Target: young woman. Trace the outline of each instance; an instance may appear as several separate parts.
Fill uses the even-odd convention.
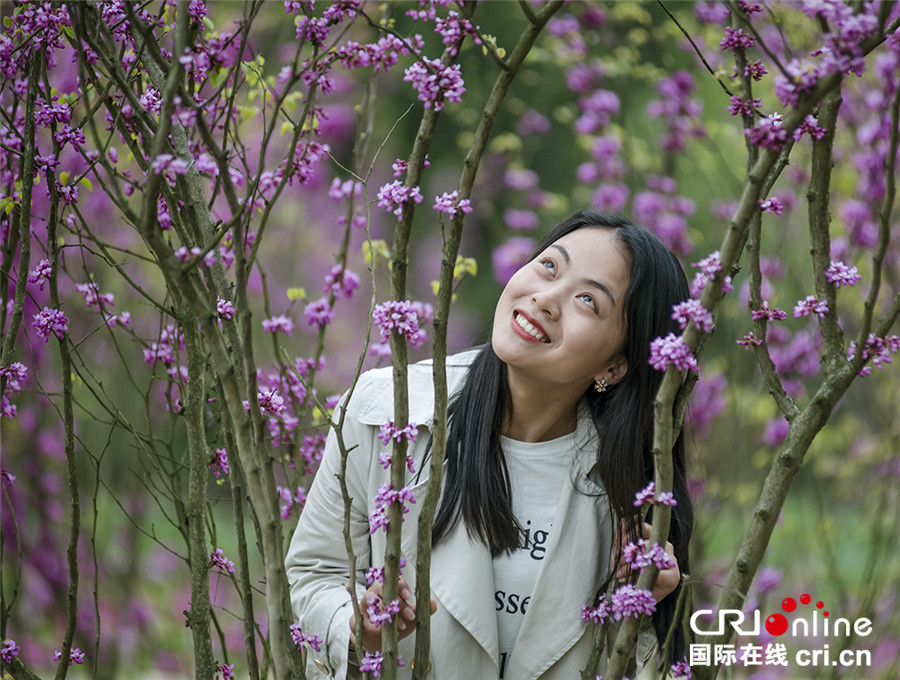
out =
[[[653,400],[663,375],[648,364],[650,341],[678,329],[671,317],[672,306],[688,298],[687,281],[677,260],[652,233],[624,219],[583,210],[558,225],[537,246],[533,257],[510,279],[497,304],[490,343],[447,359],[448,391],[452,395],[444,485],[433,527],[431,675],[438,680],[482,680],[491,678],[565,680],[579,677],[591,650],[591,634],[579,613],[615,578],[627,578],[616,546],[636,537],[639,515],[633,496],[652,479]],[[344,509],[336,475],[340,459],[333,432],[286,557],[292,604],[303,631],[323,638],[321,652],[310,651],[310,678],[353,678],[351,645],[359,643],[370,652],[380,648],[380,630],[366,617],[361,641],[355,641],[351,599],[346,587],[348,566],[342,535]],[[388,367],[363,374],[346,408],[343,438],[350,451],[346,478],[352,502],[350,531],[357,560],[357,595],[365,613],[369,598],[381,595],[381,583],[366,586],[365,571],[384,564],[385,533],[369,527],[376,494],[389,475],[378,459],[386,448],[379,438],[379,427],[392,418],[392,372]],[[637,651],[638,667],[651,659],[657,642],[663,642],[673,617],[681,571],[686,571],[693,512],[686,492],[683,439],[674,446],[675,498],[668,550],[678,565],[660,572],[653,595],[657,602],[653,631],[642,632]],[[417,474],[408,474],[408,485],[417,498],[424,492],[433,412],[432,367],[427,361],[409,367],[410,421],[418,426],[417,440],[408,447]],[[413,599],[417,505],[409,503],[401,541],[407,565],[400,582],[400,655],[412,660],[416,613]],[[673,655],[684,655],[680,637]],[[409,666],[400,669],[400,677],[409,677]]]

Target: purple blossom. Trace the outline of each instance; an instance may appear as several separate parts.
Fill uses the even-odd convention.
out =
[[[233,574],[234,572],[234,563],[225,557],[221,548],[217,548],[211,553],[210,558],[212,567],[220,569],[221,571]]]
[[[219,319],[231,320],[236,311],[234,305],[229,301],[220,297],[217,297],[217,314]]]
[[[599,604],[595,607],[586,604],[582,606],[581,613],[582,619],[586,622],[592,622],[598,625],[603,625],[611,614],[608,601],[605,595],[600,598]]]
[[[692,680],[692,672],[690,664],[685,660],[683,660],[671,665],[672,680]]]
[[[276,389],[260,391],[257,395],[261,410],[261,412],[270,414],[274,416],[280,416],[285,409],[284,400],[278,393]]]
[[[533,239],[525,237],[514,237],[509,239],[494,250],[492,254],[492,262],[495,279],[504,286],[513,275],[522,265],[536,243]]]
[[[394,421],[390,420],[380,426],[380,430],[378,437],[386,447],[392,440],[398,443],[405,441],[415,443],[417,439],[417,425],[411,422],[402,428],[394,427]]]
[[[787,133],[782,125],[783,117],[778,114],[774,114],[771,116],[762,118],[757,125],[745,130],[745,134],[754,145],[771,150],[780,150],[783,146],[787,139]]]
[[[729,27],[725,27],[725,38],[721,39],[720,46],[721,50],[731,50],[735,55],[744,54],[745,50],[755,45],[755,38],[751,35],[745,34],[741,28],[736,29]]]
[[[752,331],[747,334],[740,340],[736,340],[736,344],[743,346],[745,350],[753,346],[758,346],[762,344],[762,340],[755,337],[755,335]]]
[[[19,648],[13,639],[8,639],[3,642],[2,648],[0,648],[0,657],[6,664],[12,664],[13,658],[18,656]]]
[[[862,278],[858,272],[857,267],[853,266],[848,266],[841,262],[832,261],[826,271],[826,279],[837,288],[844,286],[852,286]]]
[[[638,539],[638,542],[629,542],[623,549],[623,554],[626,564],[629,564],[632,570],[643,572],[648,566],[653,565],[660,571],[674,567],[677,564],[673,558],[669,556],[661,546],[655,543],[650,546],[645,539]]]
[[[381,652],[366,652],[363,657],[359,668],[360,672],[371,672],[375,678],[380,677],[383,660],[383,656]]]
[[[64,334],[68,329],[68,320],[61,310],[45,307],[42,311],[33,316],[32,326],[36,331],[39,337],[43,337],[45,344],[48,340],[51,333],[55,334],[60,340],[64,340]]]
[[[635,507],[639,507],[646,502],[652,502],[655,496],[655,481],[650,481],[645,488],[635,494],[634,505]]]
[[[78,648],[74,648],[70,650],[70,656],[68,665],[70,666],[75,663],[84,665],[84,653]],[[54,662],[60,661],[62,657],[62,653],[58,650],[56,650],[52,658]]]
[[[793,314],[795,318],[807,317],[811,313],[816,314],[819,318],[823,318],[829,311],[828,305],[826,301],[818,301],[814,296],[810,295],[804,299],[797,302],[793,310]]]
[[[784,417],[778,416],[768,421],[764,429],[762,440],[765,445],[773,448],[781,445],[786,438],[789,432],[790,424]]]
[[[760,60],[748,63],[744,68],[743,73],[744,77],[750,77],[755,81],[760,81],[768,72],[765,66]]]
[[[388,469],[392,462],[392,455],[386,451],[380,453],[378,458],[379,464],[381,464],[384,469]],[[415,474],[416,469],[415,466],[415,461],[407,452],[406,459],[407,468],[410,474]]]
[[[733,95],[730,99],[730,104],[728,108],[729,113],[733,116],[740,115],[744,117],[752,117],[755,109],[760,107],[762,103],[760,98],[756,98],[749,100]]]
[[[776,75],[774,80],[775,92],[783,106],[792,108],[796,106],[801,96],[813,90],[818,82],[820,75],[819,67],[810,62],[793,59],[784,66],[785,73]]]
[[[538,217],[534,212],[527,210],[509,209],[504,212],[503,218],[506,225],[511,229],[516,230],[529,231],[537,228],[539,221]]]
[[[349,180],[342,182],[339,178],[335,177],[328,192],[329,197],[336,201],[340,201],[350,197],[358,197],[362,196],[362,185],[359,181]]]
[[[630,584],[625,584],[617,589],[611,596],[611,606],[613,617],[616,621],[633,617],[637,619],[642,615],[651,615],[656,609],[656,603],[651,591],[636,588]]]
[[[656,501],[659,504],[673,507],[677,506],[677,502],[674,496],[673,492],[664,491],[657,494]]]
[[[823,138],[826,132],[825,128],[820,127],[816,118],[810,114],[806,116],[803,122],[794,130],[793,135],[794,140],[797,141],[801,138],[804,133],[807,133],[814,138],[818,140]]]
[[[307,634],[303,633],[298,623],[295,623],[290,626],[290,631],[292,639],[299,650],[304,644],[316,651],[321,651],[322,640],[318,634]]]
[[[228,459],[226,451],[223,447],[218,449],[215,449],[213,459],[209,465],[209,469],[214,471],[215,477],[218,478],[227,475],[230,471]]]
[[[328,20],[324,18],[311,18],[301,14],[296,21],[296,39],[308,42],[316,46],[322,46],[327,39],[329,30],[328,25]]]
[[[528,109],[522,115],[516,125],[516,133],[522,136],[526,136],[534,134],[545,134],[549,132],[551,128],[549,120],[537,111],[533,109]]]
[[[284,315],[278,315],[263,320],[262,323],[264,333],[271,333],[282,332],[289,337],[290,337],[295,325],[291,319]]]
[[[670,364],[680,371],[688,369],[698,371],[697,362],[682,337],[670,333],[664,338],[658,337],[651,342],[649,362],[654,369],[664,372]]]
[[[786,312],[778,308],[771,309],[768,301],[763,301],[762,305],[759,310],[754,310],[750,313],[753,320],[759,320],[764,318],[770,321],[784,321],[787,317]]]
[[[472,36],[476,44],[482,44],[476,29],[469,20],[463,18],[455,11],[451,10],[446,18],[435,17],[435,32],[439,33],[442,37],[442,43],[449,48],[448,53],[452,56],[458,55],[458,44],[468,35]]]
[[[711,313],[703,307],[700,301],[696,299],[690,299],[677,304],[673,308],[672,319],[678,322],[682,331],[686,328],[689,322],[693,322],[702,332],[708,332],[712,330],[713,325],[713,321]]]
[[[360,281],[358,276],[353,272],[343,267],[343,265],[338,264],[333,266],[329,273],[325,276],[325,283],[324,292],[330,292],[336,297],[344,297],[348,299],[352,298],[353,292],[359,287]]]
[[[891,354],[896,354],[900,349],[900,336],[892,335],[883,339],[871,332],[867,339],[866,344],[862,354],[864,361],[871,361],[880,371],[883,367],[883,364],[888,364],[892,363]],[[850,343],[848,350],[848,362],[855,358],[857,347],[856,341]],[[860,372],[860,376],[868,376],[871,372],[870,366],[864,366]]]
[[[64,185],[57,181],[55,186],[58,193],[66,205],[72,205],[76,204],[79,198],[79,193],[77,185]]]
[[[327,298],[324,297],[307,304],[304,310],[304,314],[306,321],[309,326],[313,326],[317,325],[322,328],[330,323],[334,320],[335,314],[329,303]]]
[[[627,185],[620,183],[604,183],[596,190],[592,196],[592,202],[598,210],[609,213],[616,213],[621,211],[624,207],[629,197],[629,190]]]
[[[98,311],[103,311],[103,306],[114,306],[114,295],[109,293],[103,294],[99,293],[99,288],[96,283],[77,284],[75,287],[84,299],[86,307],[96,307]]]
[[[289,519],[295,507],[301,509],[304,507],[307,499],[307,493],[305,488],[301,486],[297,487],[296,492],[292,493],[290,489],[284,487],[276,486],[277,495],[281,501],[280,508],[281,519],[285,521]]]
[[[404,80],[411,83],[414,88],[419,92],[419,99],[424,102],[425,109],[434,107],[434,111],[441,111],[444,106],[444,101],[460,102],[462,94],[466,91],[458,64],[446,66],[436,59],[432,61],[423,56],[422,61],[415,63],[404,71]]]
[[[213,680],[219,680],[219,675],[221,672],[221,680],[231,680],[235,674],[233,673],[234,665],[232,664],[221,664],[217,666],[216,674]]]
[[[415,187],[411,188],[404,185],[398,180],[391,183],[383,185],[380,189],[377,195],[378,201],[377,205],[393,213],[398,219],[402,219],[404,205],[410,201],[417,203],[421,203],[423,199],[419,187]]]
[[[399,599],[392,600],[388,605],[384,606],[381,600],[376,595],[371,595],[368,600],[367,613],[369,619],[376,628],[380,628],[393,622],[393,617],[399,613]]]
[[[29,283],[39,283],[39,290],[43,291],[44,283],[49,281],[51,274],[51,262],[47,259],[42,259],[34,270],[29,273],[28,280]]]
[[[408,487],[404,487],[399,490],[395,490],[389,482],[384,482],[379,488],[374,500],[376,508],[369,518],[370,526],[370,533],[374,533],[380,528],[386,528],[389,523],[388,511],[389,507],[392,503],[397,503],[401,504],[403,514],[406,514],[409,510],[405,503],[415,503],[415,499],[411,491]]]
[[[433,210],[453,216],[459,211],[465,214],[470,214],[473,210],[470,199],[459,200],[458,191],[454,190],[453,192],[446,192],[436,198]]]
[[[416,348],[421,345],[424,339],[421,335],[418,323],[418,319],[410,301],[395,301],[391,300],[376,306],[373,312],[373,320],[380,330],[382,343],[388,343],[391,332],[395,331],[402,336]]]
[[[758,201],[758,204],[762,211],[772,213],[776,215],[781,215],[784,209],[784,205],[780,199],[774,197]]]

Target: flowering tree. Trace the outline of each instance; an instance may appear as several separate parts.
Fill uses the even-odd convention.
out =
[[[718,601],[722,610],[743,607],[802,459],[855,380],[890,362],[900,345],[892,330],[900,311],[892,237],[900,100],[898,15],[893,3],[804,2],[800,7],[769,7],[747,1],[690,6],[543,2],[508,4],[436,1],[388,7],[351,0],[218,7],[192,2],[23,2],[8,10],[0,43],[3,90],[0,235],[3,244],[0,375],[3,433],[2,660],[15,677],[28,677],[55,662],[57,679],[75,662],[111,676],[128,647],[111,623],[154,617],[117,581],[152,580],[156,568],[190,586],[172,594],[173,613],[188,628],[196,677],[302,677],[305,649],[318,649],[323,631],[303,631],[292,621],[283,564],[284,545],[321,457],[325,427],[334,425],[346,470],[337,399],[319,392],[353,387],[364,365],[389,359],[395,367],[394,418],[381,429],[392,482],[380,490],[370,525],[388,534],[386,562],[368,577],[385,581],[383,601],[370,603],[368,617],[383,624],[383,652],[358,656],[361,670],[394,678],[398,664],[396,608],[402,519],[409,503],[418,502],[417,609],[428,610],[431,525],[441,483],[447,415],[445,356],[455,341],[449,311],[461,280],[478,269],[460,250],[490,255],[496,280],[503,284],[533,243],[527,233],[567,210],[568,199],[612,212],[627,209],[696,269],[691,298],[672,310],[685,332],[653,341],[649,362],[667,375],[657,399],[655,480],[634,502],[655,509],[648,541],[625,546],[624,560],[638,578],[586,605],[581,615],[597,630],[591,679],[612,623],[618,627],[605,678],[623,678],[642,619],[655,608],[650,589],[666,557],[672,472],[667,455],[687,413],[699,433],[723,415],[727,379],[752,348],[762,381],[781,415],[770,420],[767,445],[778,450]],[[410,351],[425,347],[430,323],[435,367],[434,445],[426,494],[414,499],[404,484],[415,423],[409,423],[405,373]],[[431,232],[441,235],[432,303],[410,278]],[[808,233],[809,264],[789,280],[777,252],[800,226]],[[711,191],[691,185],[690,152],[707,163],[717,205],[695,206]],[[417,627],[415,676],[426,677],[430,638],[427,617]],[[29,619],[29,607],[64,600],[63,616],[39,628]],[[342,476],[350,589],[357,569],[349,535],[349,498]],[[682,49],[678,61],[652,50],[655,35]],[[155,665],[172,670],[183,662],[178,644]],[[572,150],[557,160],[544,152],[543,140]],[[719,664],[695,665],[695,674],[714,678]],[[628,99],[634,81],[655,93]],[[686,661],[667,670],[680,678],[691,674]],[[527,99],[535,80],[543,84],[541,101]],[[116,545],[133,548],[129,560],[114,557]],[[114,528],[103,520],[113,513],[128,520]],[[648,141],[646,121],[656,121],[658,137]],[[40,645],[59,639],[55,656]],[[687,588],[677,610],[688,615]],[[742,291],[726,297],[745,272]],[[794,191],[806,192],[805,215]],[[492,219],[514,232],[491,230]]]

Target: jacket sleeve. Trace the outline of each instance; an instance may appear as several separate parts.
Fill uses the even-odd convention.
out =
[[[323,642],[321,652],[309,651],[308,670],[311,678],[346,678],[350,636],[349,620],[352,614],[352,601],[348,590],[349,564],[343,536],[344,508],[338,476],[340,468],[340,452],[335,431],[328,434],[322,461],[293,535],[286,559],[286,567],[293,611],[304,634],[318,634]],[[362,402],[369,382],[362,378],[348,407],[342,431],[348,454],[346,481],[351,499],[350,533],[357,564],[355,583],[358,600],[366,590],[364,575],[370,561],[367,487],[366,483],[376,434],[373,427],[359,423],[356,406]]]

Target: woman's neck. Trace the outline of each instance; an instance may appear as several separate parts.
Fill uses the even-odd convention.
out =
[[[567,386],[558,386],[538,385],[517,375],[513,370],[508,370],[508,377],[511,400],[511,412],[507,417],[502,434],[517,441],[530,442],[548,441],[568,434],[576,430],[577,418],[577,404],[583,391]]]

